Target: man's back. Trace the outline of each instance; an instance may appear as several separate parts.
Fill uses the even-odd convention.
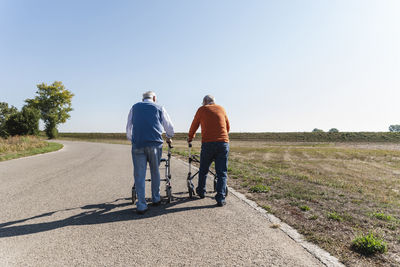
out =
[[[196,131],[200,124],[202,135],[202,142],[229,142],[229,138],[228,134],[229,130],[229,121],[227,117],[226,113],[223,107],[215,104],[211,104],[202,106],[198,109],[189,132],[189,137],[194,137]]]
[[[151,146],[156,145],[160,145],[163,143],[162,136],[162,132],[163,130],[161,122],[162,114],[162,107],[152,102],[140,102],[135,104],[132,108],[132,122],[133,126],[132,137],[132,142],[136,144],[137,147]]]

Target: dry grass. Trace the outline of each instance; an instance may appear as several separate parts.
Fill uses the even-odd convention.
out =
[[[15,137],[10,137],[6,139],[0,138],[0,161],[8,160],[26,156],[54,151],[63,148],[61,144],[54,143],[50,143],[40,139],[40,138],[33,136],[13,136]]]
[[[350,266],[363,266],[372,265],[383,266],[400,264],[399,259],[395,256],[400,254],[399,238],[400,234],[400,149],[398,145],[387,144],[376,146],[368,144],[301,143],[284,143],[253,141],[234,141],[231,144],[229,168],[229,185],[244,193],[284,221],[297,229],[309,240],[324,248]],[[369,257],[363,256],[351,250],[351,242],[357,235],[371,231],[379,235],[388,243],[388,253]],[[176,141],[174,150],[176,154],[187,155],[187,144],[183,141]],[[266,186],[271,190],[259,194],[250,189],[255,186]],[[199,152],[200,142],[194,144],[194,151]]]
[[[6,139],[0,138],[0,154],[12,152],[17,152],[33,148],[40,148],[46,146],[47,143],[34,136],[13,136],[15,137],[10,137]]]

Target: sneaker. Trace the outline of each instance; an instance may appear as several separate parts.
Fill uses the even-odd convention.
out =
[[[148,209],[147,208],[144,210],[136,210],[136,213],[140,215],[142,215],[146,213]]]
[[[226,205],[226,201],[222,200],[224,201],[221,201],[217,202],[217,206],[220,207],[222,207]]]

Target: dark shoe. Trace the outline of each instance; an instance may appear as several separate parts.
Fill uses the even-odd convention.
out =
[[[217,202],[217,206],[220,207],[222,207],[226,205],[226,201],[219,201],[221,202]]]
[[[146,213],[148,209],[144,209],[146,210],[136,210],[136,213],[140,215],[142,215]]]
[[[156,207],[160,205],[161,204],[161,200],[157,202],[153,202],[151,205],[154,207]]]
[[[204,199],[205,198],[205,194],[203,193],[199,193],[199,190],[196,189],[196,193],[199,197],[200,199]]]

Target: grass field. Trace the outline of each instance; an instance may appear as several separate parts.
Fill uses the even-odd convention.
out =
[[[264,208],[295,228],[310,241],[317,244],[339,258],[344,263],[349,266],[386,266],[391,264],[395,266],[400,264],[400,202],[400,146],[391,144],[313,143],[282,143],[259,141],[242,141],[232,140],[231,145],[229,165],[229,185],[241,192]],[[388,253],[367,257],[351,250],[352,241],[356,236],[372,232],[388,243]],[[187,156],[187,144],[183,141],[176,141],[174,152],[181,156]],[[194,145],[199,153],[200,142]]]
[[[263,134],[233,134],[230,145],[229,176],[228,184],[258,203],[262,207],[295,228],[310,241],[325,249],[349,266],[400,266],[400,145],[382,133],[372,133],[368,138],[362,133],[355,133],[351,136],[359,142],[332,142],[328,140],[324,142],[294,142],[282,141],[283,135],[279,134],[272,138],[270,134],[265,134],[268,138],[262,139]],[[352,242],[355,238],[371,233],[387,243],[387,253],[365,256],[352,249]],[[185,134],[175,139],[173,153],[183,159],[187,157],[187,144],[184,140]],[[130,144],[123,138],[102,138],[100,134],[94,134],[92,140]],[[199,152],[201,143],[197,140],[194,144],[194,152]],[[299,134],[292,134],[298,139],[312,139]],[[79,137],[90,141],[87,134]],[[74,139],[73,135],[69,137],[70,141]],[[393,135],[394,140],[398,135]]]
[[[396,143],[400,143],[400,133],[388,132],[341,132],[337,133],[317,132],[288,132],[286,133],[230,133],[229,135],[231,140],[251,140],[256,141],[260,140],[264,141],[289,142],[369,142],[380,143],[385,142]],[[76,140],[74,139],[93,141],[93,140],[102,141],[110,141],[117,142],[119,141],[126,142],[126,137],[125,133],[60,133],[59,137],[63,139]],[[187,133],[176,133],[174,137],[175,140],[186,140]],[[201,139],[201,134],[198,134],[196,138]]]
[[[7,139],[0,138],[0,161],[3,161],[32,155],[45,153],[58,150],[64,146],[61,144],[51,142],[47,142],[37,137],[31,136],[17,136],[15,137],[10,137]]]

